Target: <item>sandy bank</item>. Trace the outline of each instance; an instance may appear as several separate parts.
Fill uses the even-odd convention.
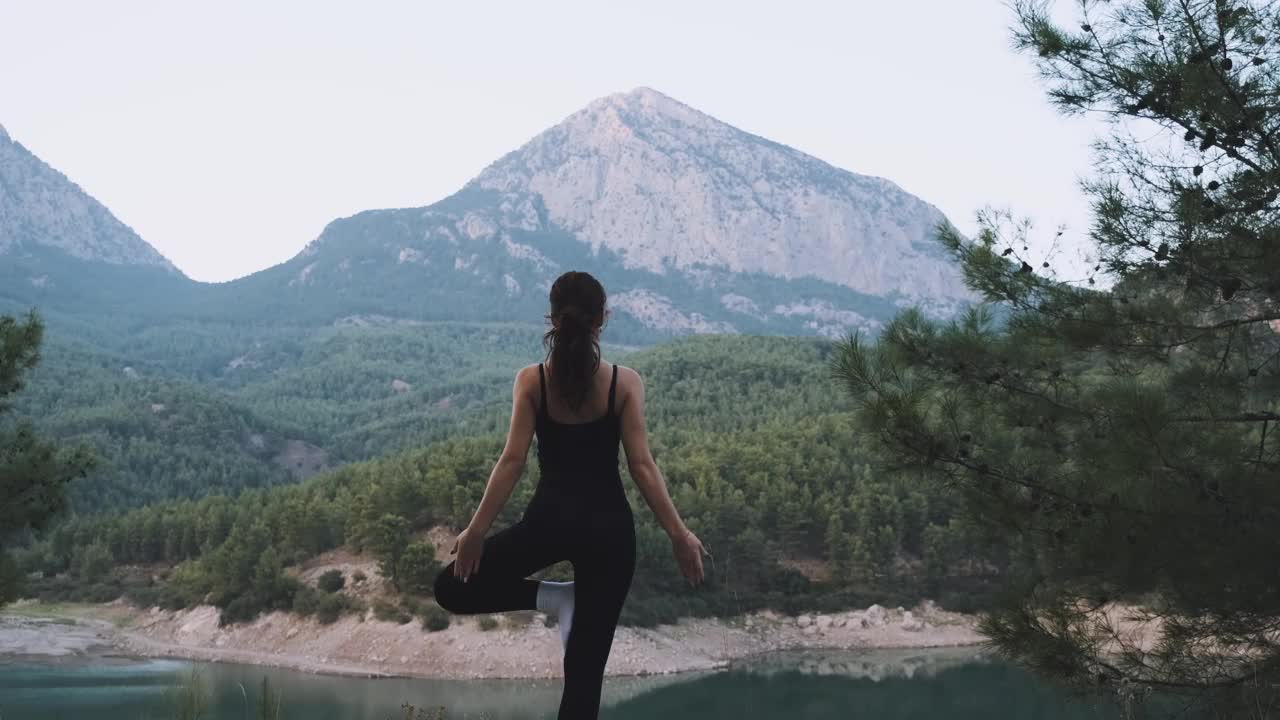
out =
[[[428,633],[415,621],[404,625],[376,620],[371,614],[344,617],[330,626],[284,613],[273,613],[246,624],[219,629],[216,608],[200,607],[182,611],[144,610],[114,604],[61,609],[61,615],[80,619],[72,634],[80,640],[46,641],[28,619],[15,621],[13,613],[24,613],[24,606],[14,607],[0,625],[0,655],[31,654],[31,650],[82,652],[107,642],[128,653],[149,657],[171,657],[274,666],[306,671],[349,675],[442,678],[549,678],[561,675],[558,631],[544,626],[539,615],[520,623],[501,618],[497,628],[483,631],[475,619],[457,619],[444,631]],[[981,642],[972,618],[942,611],[928,604],[910,611],[880,608],[789,618],[768,611],[730,619],[696,619],[650,629],[620,628],[607,670],[610,675],[653,675],[724,668],[737,661],[787,650],[863,650],[879,648],[928,648],[970,646]],[[27,614],[40,608],[27,605]]]
[[[114,649],[114,632],[109,623],[87,619],[70,620],[65,618],[15,615],[0,615],[0,662],[33,662],[45,664],[70,660],[77,658],[98,658],[111,653]]]

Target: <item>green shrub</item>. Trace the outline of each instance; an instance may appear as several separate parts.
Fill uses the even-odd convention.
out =
[[[362,611],[362,604],[354,599],[338,593],[324,593],[305,585],[300,585],[293,596],[292,607],[294,612],[304,617],[313,616],[322,624],[329,624],[336,621],[344,613],[350,611]]]
[[[321,594],[314,589],[308,586],[300,587],[295,594],[292,607],[294,612],[302,616],[307,617],[316,613],[319,609]]]
[[[124,595],[133,604],[143,608],[158,607],[168,610],[174,610],[183,609],[198,604],[201,598],[197,597],[188,597],[180,587],[168,582],[159,582],[154,584],[133,586],[126,588]]]
[[[342,613],[347,607],[343,597],[336,594],[328,594],[321,596],[316,615],[319,622],[323,624],[330,624],[338,620]]]
[[[433,603],[428,605],[424,610],[421,617],[423,629],[430,632],[442,631],[450,626],[450,616],[448,612]]]
[[[407,592],[422,594],[431,594],[436,576],[442,568],[436,559],[434,545],[425,541],[411,543],[399,558],[397,574],[400,588]]]
[[[164,585],[154,585],[152,586],[132,588],[126,592],[125,598],[131,603],[142,608],[147,608],[161,606],[162,602]]]
[[[87,583],[96,583],[106,578],[114,565],[115,561],[109,549],[104,544],[95,542],[84,548],[73,562],[74,573],[78,578]]]
[[[262,608],[259,599],[251,595],[242,595],[220,605],[219,626],[226,626],[241,622],[253,620],[261,612]]]
[[[411,615],[416,616],[422,614],[429,603],[422,601],[410,596],[403,596],[400,601],[400,606],[403,611]]]
[[[81,600],[85,602],[96,603],[104,603],[111,602],[121,597],[121,589],[118,585],[114,585],[106,583],[100,583],[87,587],[81,596]]]
[[[404,624],[412,621],[412,615],[407,613],[399,607],[384,600],[379,599],[374,602],[373,609],[375,618],[381,621],[388,622],[395,622],[399,624]]]
[[[337,592],[345,587],[345,578],[342,572],[336,569],[332,569],[322,574],[319,578],[317,583],[317,587],[324,592],[331,593]]]
[[[496,629],[499,624],[497,620],[490,615],[483,615],[478,620],[478,626],[483,631],[490,631]]]

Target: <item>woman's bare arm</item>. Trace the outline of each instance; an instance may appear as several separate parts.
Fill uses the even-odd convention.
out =
[[[531,380],[531,368],[525,368],[518,373],[513,384],[513,401],[510,425],[505,446],[489,477],[483,496],[467,528],[460,534],[454,550],[457,556],[455,563],[455,575],[464,579],[479,569],[483,539],[512,493],[515,484],[523,473],[535,426],[535,413],[532,388],[536,385],[536,380]]]
[[[486,533],[509,498],[516,483],[524,471],[535,427],[534,405],[529,392],[530,385],[528,381],[529,369],[525,368],[519,372],[513,385],[513,403],[510,423],[505,446],[491,473],[482,499],[471,521],[469,526],[481,534]]]

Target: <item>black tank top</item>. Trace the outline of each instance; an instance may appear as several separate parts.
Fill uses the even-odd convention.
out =
[[[618,466],[618,454],[621,437],[620,418],[614,413],[618,366],[613,367],[606,413],[598,419],[582,423],[562,423],[552,420],[548,413],[545,372],[541,362],[539,368],[541,394],[535,427],[540,480],[536,496],[554,496],[563,500],[582,500],[600,510],[618,503],[627,506]]]

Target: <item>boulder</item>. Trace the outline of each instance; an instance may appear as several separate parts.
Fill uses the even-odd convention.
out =
[[[877,604],[870,606],[865,612],[864,617],[868,626],[879,626],[887,623],[887,611],[882,607]]]
[[[924,624],[919,620],[914,617],[912,611],[905,611],[901,623],[901,628],[906,631],[917,632],[924,628]]]
[[[797,626],[801,628],[808,628],[812,623],[812,618],[807,615],[802,615],[797,618]]]

